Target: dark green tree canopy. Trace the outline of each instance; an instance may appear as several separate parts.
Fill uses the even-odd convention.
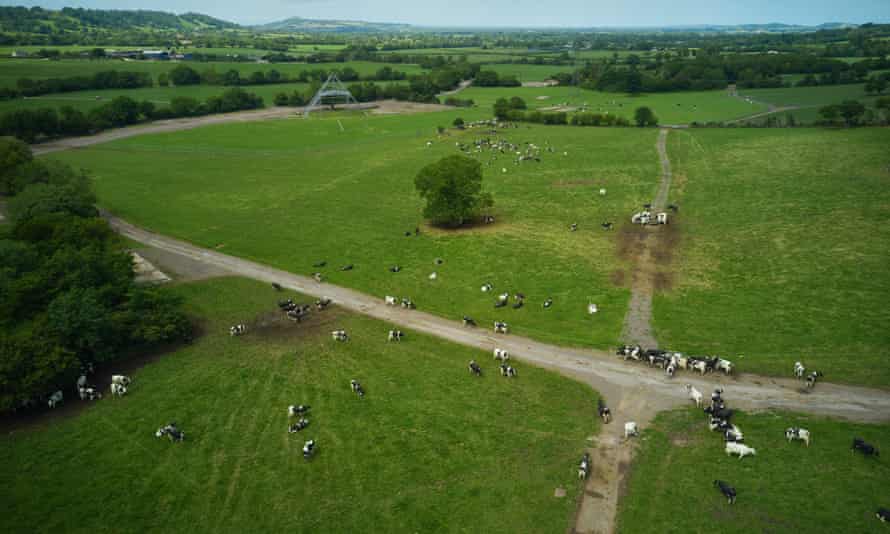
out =
[[[636,108],[634,118],[638,127],[657,126],[658,124],[658,120],[651,108],[644,106]]]
[[[482,165],[477,161],[466,156],[454,155],[443,158],[437,162],[423,167],[415,177],[415,185],[419,194],[427,203],[423,213],[433,224],[452,227],[460,226],[479,214],[481,210],[493,206],[491,194],[482,191]]]

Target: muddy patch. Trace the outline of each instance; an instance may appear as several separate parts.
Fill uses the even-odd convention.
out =
[[[312,308],[308,315],[299,322],[292,320],[283,312],[279,310],[270,310],[262,313],[247,323],[248,331],[244,336],[247,340],[254,334],[266,341],[271,340],[282,340],[287,341],[297,338],[311,338],[328,333],[346,314],[342,309],[335,306],[331,306],[321,311],[315,310],[314,301],[300,302],[296,304],[310,304]]]

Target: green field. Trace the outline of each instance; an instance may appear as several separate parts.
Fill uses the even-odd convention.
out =
[[[14,87],[20,78],[38,79],[90,75],[97,72],[110,70],[146,72],[156,78],[158,74],[168,72],[181,63],[173,61],[126,61],[109,59],[105,60],[60,60],[56,61],[33,59],[0,59],[0,87]],[[244,62],[180,62],[201,72],[210,68],[221,74],[234,68],[245,78],[255,71],[267,72],[273,69],[292,77],[303,71],[340,69],[351,67],[363,76],[374,74],[385,65],[380,63],[364,61],[352,61],[341,63],[266,63]],[[423,71],[418,65],[408,64],[400,64],[393,69],[410,74],[418,73]]]
[[[0,101],[0,112],[18,109],[58,108],[64,106],[70,106],[84,111],[107,104],[112,99],[119,96],[126,96],[139,101],[147,100],[159,106],[167,105],[174,97],[189,97],[201,100],[220,95],[230,88],[213,85],[195,85],[179,87],[157,87],[137,89],[122,89],[92,90],[52,94],[36,97]],[[274,106],[274,96],[281,92],[290,94],[296,91],[306,95],[310,84],[302,83],[288,83],[286,84],[272,84],[253,86],[239,86],[244,90],[262,97],[266,106]]]
[[[557,87],[536,88],[528,87],[506,88],[488,88],[470,87],[459,94],[459,98],[471,98],[480,108],[489,109],[498,98],[518,96],[525,100],[529,108],[545,109],[566,104],[571,107],[576,107],[586,104],[591,112],[607,112],[620,115],[632,120],[636,108],[642,106],[652,107],[662,124],[684,124],[692,122],[706,122],[726,120],[743,117],[767,110],[766,106],[756,103],[750,104],[741,99],[730,97],[723,91],[659,93],[639,96],[632,96],[620,93],[610,93],[591,91],[573,87]]]
[[[0,498],[4,504],[0,528],[4,532],[101,531],[177,531],[191,528],[217,532],[425,532],[552,532],[566,530],[580,489],[574,470],[588,436],[597,432],[596,395],[584,385],[520,363],[517,379],[505,380],[496,371],[490,355],[410,332],[402,343],[386,343],[387,324],[331,308],[298,325],[283,318],[274,305],[278,295],[268,285],[232,278],[175,286],[206,334],[193,344],[166,355],[134,373],[128,397],[95,402],[77,416],[48,421],[37,428],[5,434],[0,443]],[[298,434],[288,434],[286,410],[289,404],[310,404],[310,427]],[[175,444],[153,437],[154,430],[172,420],[186,432],[186,442]],[[308,463],[301,455],[303,441],[315,438],[319,453]],[[235,322],[247,322],[252,328],[244,337],[231,338],[226,330]],[[344,327],[353,338],[345,344],[331,341],[329,330]],[[465,365],[473,357],[483,366],[483,378],[470,377]],[[361,400],[348,389],[351,378],[360,379],[367,393]],[[553,497],[557,486],[568,490],[563,499]]]
[[[658,340],[679,351],[724,354],[748,369],[770,374],[790,375],[795,360],[825,373],[826,380],[888,387],[890,375],[884,354],[890,311],[884,303],[890,290],[887,262],[890,245],[890,227],[883,223],[890,218],[890,129],[847,130],[783,129],[690,130],[672,133],[669,148],[675,174],[670,198],[681,206],[679,221],[681,232],[673,290],[657,295],[654,301],[654,319]]]
[[[486,64],[482,66],[482,70],[494,71],[503,76],[514,76],[522,82],[547,80],[557,73],[570,73],[574,70],[572,66],[545,65],[501,64]]]
[[[618,233],[601,230],[602,221],[620,221],[654,194],[658,176],[654,130],[534,126],[503,132],[513,142],[551,143],[557,152],[542,154],[542,163],[515,164],[515,156],[501,156],[489,167],[489,152],[483,155],[486,188],[494,194],[497,224],[454,232],[424,229],[420,238],[403,236],[422,223],[422,205],[414,190],[413,179],[420,167],[454,153],[456,140],[470,141],[479,135],[473,130],[436,139],[435,126],[449,124],[458,115],[473,119],[474,109],[429,114],[365,118],[342,115],[337,121],[320,114],[310,119],[220,126],[155,136],[144,136],[52,156],[91,171],[101,204],[130,221],[199,244],[303,274],[312,274],[315,261],[326,260],[328,280],[376,295],[411,296],[421,309],[455,319],[468,314],[484,325],[498,319],[507,321],[515,332],[566,345],[608,347],[616,345],[627,305],[629,290],[611,280],[623,278],[624,262],[616,258]],[[495,291],[524,292],[528,299],[526,308],[494,310],[494,295],[479,292],[481,284],[494,283]],[[601,313],[588,317],[586,306],[597,302]],[[352,263],[356,270],[339,273],[338,266]],[[540,304],[550,296],[555,305],[547,311]],[[404,267],[398,275],[387,271],[395,263]],[[578,233],[567,229],[572,222],[582,223]],[[432,271],[438,271],[438,281],[426,279]],[[597,194],[601,186],[609,190],[605,198]],[[438,256],[446,261],[440,267],[433,264]]]
[[[777,107],[794,106],[802,108],[792,112],[797,119],[804,122],[812,122],[821,118],[818,112],[820,107],[833,104],[838,104],[846,100],[857,100],[872,108],[877,97],[866,95],[863,84],[850,84],[829,86],[784,88],[774,89],[744,89],[739,91],[739,95],[748,96],[758,101],[769,103]]]
[[[619,504],[617,528],[623,534],[677,532],[751,533],[756,532],[886,532],[887,528],[875,518],[878,507],[887,507],[886,483],[890,475],[886,460],[865,457],[849,452],[854,435],[885,450],[890,442],[890,426],[863,425],[786,413],[737,414],[735,421],[744,434],[746,445],[756,448],[757,456],[741,459],[724,455],[722,435],[708,430],[706,418],[698,409],[664,412],[642,433],[624,497]],[[811,444],[809,448],[799,441],[788,443],[784,437],[785,428],[798,425],[811,431]],[[717,479],[729,482],[737,491],[737,501],[731,506],[712,482]]]

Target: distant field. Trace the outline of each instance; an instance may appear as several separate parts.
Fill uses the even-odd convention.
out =
[[[487,64],[482,66],[483,70],[495,71],[500,75],[511,75],[523,82],[530,81],[542,81],[550,78],[557,73],[570,73],[574,70],[572,66],[542,65],[500,64]]]
[[[795,106],[803,108],[792,112],[798,121],[811,122],[821,118],[818,112],[818,108],[832,104],[838,104],[846,100],[859,100],[871,108],[877,97],[869,96],[865,93],[864,84],[851,84],[849,85],[841,85],[810,87],[800,87],[773,89],[746,89],[738,91],[741,95],[749,96],[759,101],[770,103],[778,107]]]
[[[402,343],[386,343],[388,324],[331,308],[298,325],[283,318],[274,302],[283,297],[266,284],[232,278],[176,286],[169,289],[184,297],[189,312],[199,319],[207,335],[131,374],[133,382],[126,398],[99,400],[74,417],[49,419],[36,428],[4,434],[0,441],[0,499],[4,504],[0,527],[3,532],[70,530],[99,532],[124,526],[131,531],[182,531],[200,525],[198,530],[220,532],[363,532],[369,529],[382,532],[476,531],[481,532],[561,532],[570,524],[580,486],[574,470],[590,435],[597,433],[596,394],[583,384],[519,363],[515,380],[502,379],[488,354],[411,332]],[[291,404],[310,404],[309,427],[299,434],[287,434],[287,407]],[[186,441],[174,444],[154,437],[155,429],[173,420],[186,432]],[[239,321],[251,326],[246,336],[230,338],[227,327]],[[317,455],[308,462],[300,451],[306,439],[317,441]],[[348,343],[332,342],[329,331],[343,327],[352,336]],[[465,366],[474,357],[484,367],[481,379],[470,376]],[[367,392],[362,400],[349,390],[349,380],[358,378]],[[557,487],[567,490],[564,498],[553,497]]]
[[[886,532],[886,527],[875,518],[876,509],[887,506],[886,482],[890,476],[886,460],[869,458],[849,452],[853,437],[860,437],[884,450],[890,449],[890,426],[857,424],[790,413],[738,414],[734,419],[745,435],[745,443],[757,450],[756,456],[741,459],[725,456],[722,436],[708,430],[706,417],[698,409],[662,412],[639,438],[640,446],[630,470],[628,485],[619,506],[617,530],[622,533],[713,532],[745,534],[755,532]],[[812,441],[808,448],[799,441],[788,443],[784,436],[785,428],[798,425],[811,431]],[[716,478],[729,482],[737,491],[737,502],[730,506],[713,483]],[[729,385],[726,395],[730,406],[732,390]]]
[[[795,360],[824,372],[827,380],[885,387],[890,383],[890,370],[884,365],[890,309],[884,304],[890,289],[886,252],[890,249],[890,226],[882,223],[890,218],[890,130],[882,128],[850,130],[773,129],[690,130],[674,132],[669,141],[675,179],[670,198],[681,206],[677,273],[672,289],[656,296],[653,306],[657,338],[665,345],[680,351],[724,354],[747,368],[770,374],[789,375]]]
[[[503,132],[503,137],[516,143],[552,144],[556,151],[542,153],[542,162],[516,165],[514,155],[500,155],[489,167],[490,153],[478,156],[484,165],[486,187],[494,194],[497,225],[456,232],[423,229],[420,203],[412,182],[420,167],[456,152],[455,143],[486,135],[472,130],[436,139],[436,125],[449,125],[457,115],[469,120],[491,114],[477,110],[460,110],[409,116],[340,117],[340,123],[321,114],[311,119],[227,125],[165,135],[145,136],[52,156],[92,171],[101,204],[132,222],[206,246],[303,274],[312,274],[315,261],[329,262],[323,272],[330,281],[377,295],[411,296],[421,309],[452,318],[469,315],[485,326],[500,318],[518,333],[568,345],[606,347],[617,344],[629,293],[623,284],[625,263],[617,257],[618,233],[601,230],[602,221],[623,221],[629,212],[654,194],[658,175],[654,130],[532,126]],[[529,300],[523,310],[493,309],[494,297],[478,290],[486,282],[494,283],[495,291],[524,292]],[[602,310],[592,318],[585,311],[591,301]],[[540,306],[548,296],[555,300],[549,311]],[[394,263],[404,267],[398,275],[387,271]],[[403,236],[420,225],[421,237]],[[354,271],[339,272],[339,265],[354,264]],[[579,232],[568,232],[573,221],[582,224]],[[426,279],[433,270],[439,274],[436,282]],[[434,265],[435,257],[445,258],[444,265]],[[597,194],[600,187],[608,189],[605,198]]]
[[[681,124],[695,121],[704,122],[725,120],[742,117],[763,111],[768,107],[758,104],[749,104],[740,99],[729,97],[725,91],[689,92],[660,93],[638,96],[631,96],[620,93],[608,93],[586,90],[578,88],[557,86],[540,88],[487,88],[471,87],[461,92],[459,97],[473,99],[481,108],[489,109],[499,97],[521,96],[530,108],[548,108],[565,104],[575,108],[586,103],[591,112],[607,112],[620,115],[631,119],[636,108],[642,106],[652,107],[662,124]]]
[[[15,87],[18,79],[25,77],[36,79],[89,75],[97,72],[111,70],[145,72],[156,78],[158,74],[169,72],[180,62],[166,61],[75,60],[0,59],[0,86]],[[267,72],[273,69],[293,77],[302,71],[343,69],[350,66],[362,75],[373,74],[385,65],[380,63],[359,61],[340,63],[275,63],[271,64],[236,62],[181,62],[201,72],[212,68],[220,73],[233,69],[239,71],[244,78],[255,71]],[[401,64],[392,68],[410,74],[423,71],[419,66],[410,64]]]
[[[197,85],[178,87],[159,87],[125,90],[82,91],[47,95],[38,97],[0,101],[0,112],[18,109],[58,108],[66,105],[85,111],[106,104],[112,99],[118,96],[126,96],[140,101],[147,100],[159,106],[169,104],[172,98],[180,96],[205,100],[209,97],[220,95],[230,88],[221,86]],[[266,106],[272,106],[275,95],[282,92],[290,94],[296,91],[306,94],[310,84],[300,83],[289,83],[252,86],[239,86],[243,90],[254,93],[263,98]]]

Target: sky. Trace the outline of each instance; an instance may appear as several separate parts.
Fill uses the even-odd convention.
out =
[[[180,13],[191,10],[242,24],[258,24],[293,17],[406,23],[426,26],[599,27],[627,27],[714,24],[724,25],[778,22],[793,24],[816,25],[825,22],[844,22],[853,23],[876,22],[890,23],[890,0],[553,0],[451,0],[432,4],[418,0],[253,0],[249,2],[225,0],[19,0],[0,0],[0,5],[38,5],[45,8],[58,9],[65,6],[104,9],[147,9]]]

